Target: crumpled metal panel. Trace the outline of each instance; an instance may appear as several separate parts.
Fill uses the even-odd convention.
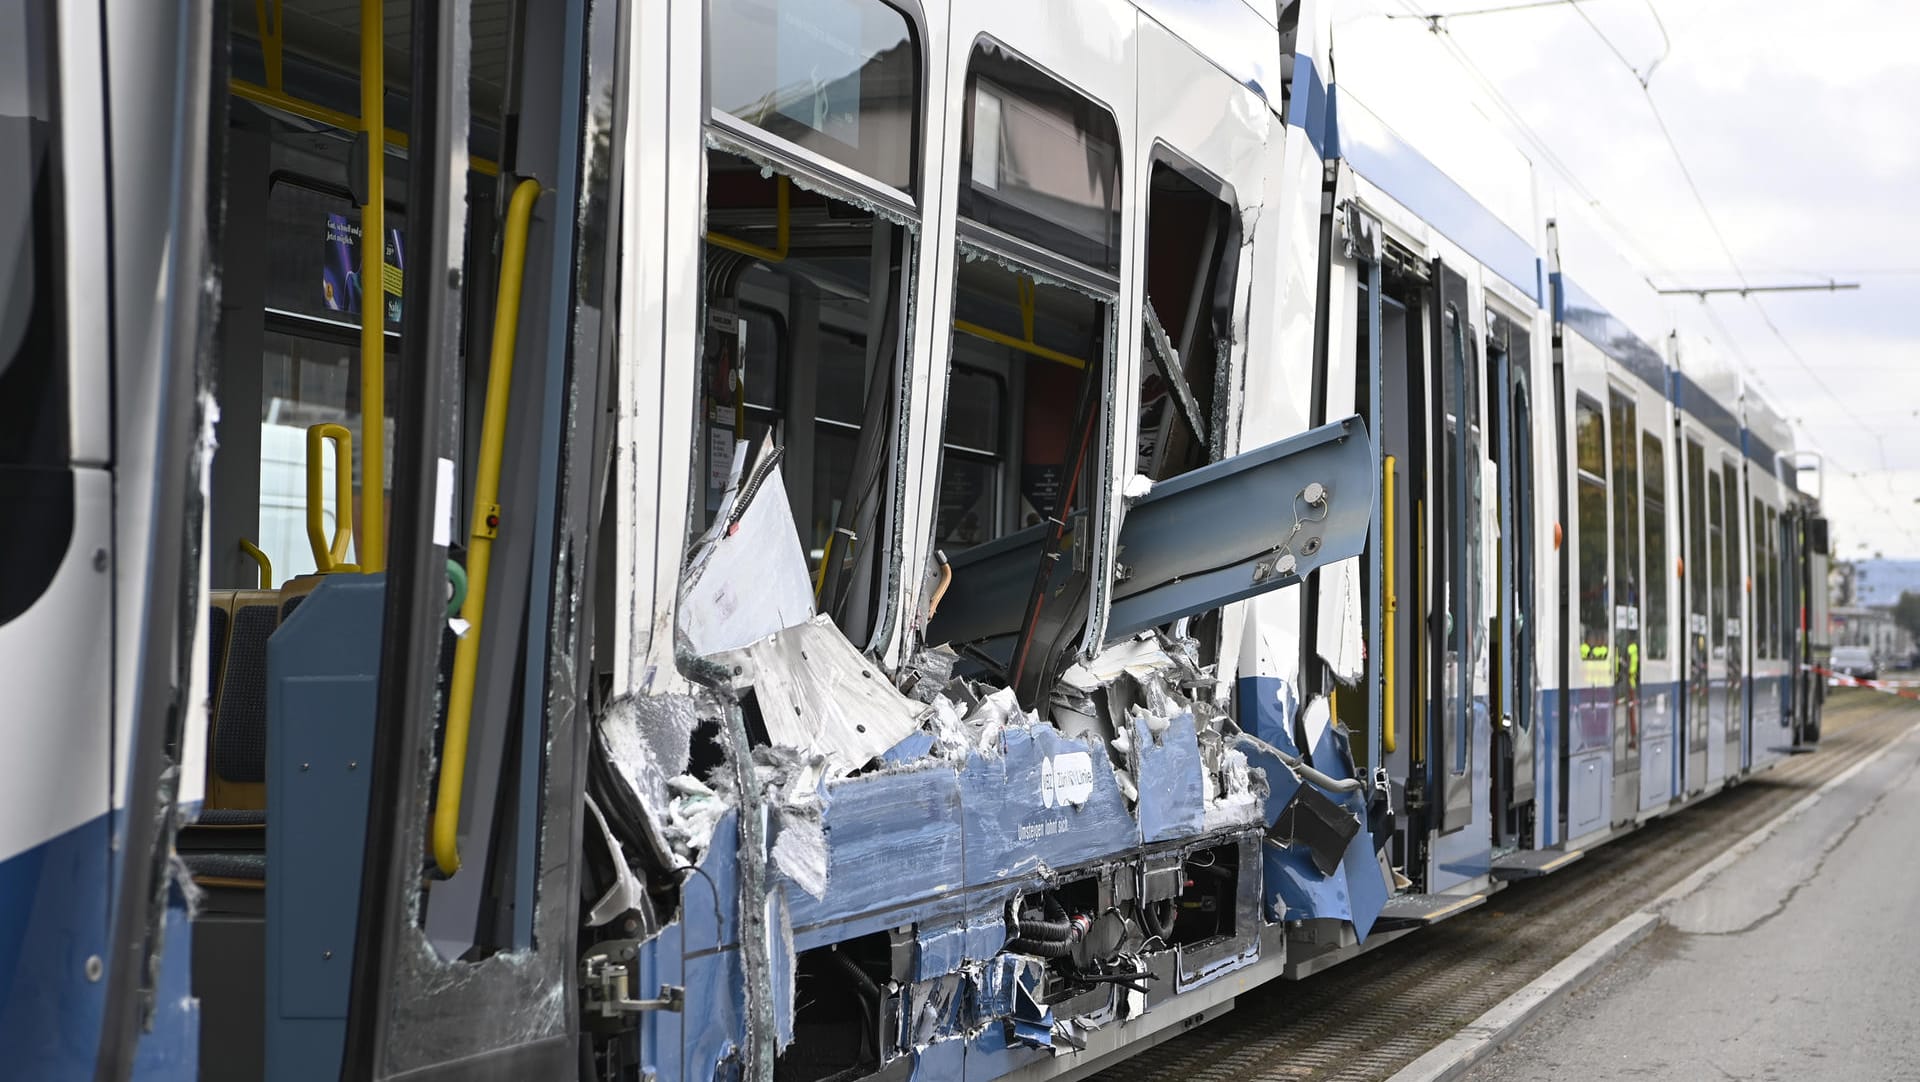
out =
[[[713,655],[710,660],[733,671],[735,685],[751,684],[771,744],[828,757],[836,775],[845,775],[887,752],[913,731],[930,707],[899,694],[879,666],[853,646],[827,616],[820,616],[762,639],[742,649]]]
[[[1372,833],[1366,827],[1365,793],[1321,793],[1353,814],[1362,825],[1348,843],[1335,873],[1323,875],[1306,845],[1285,846],[1269,842],[1262,851],[1268,916],[1271,921],[1328,918],[1348,920],[1363,943],[1390,894],[1377,860]],[[1288,705],[1293,700],[1276,677],[1246,676],[1237,685],[1242,728],[1286,754],[1302,757],[1317,770],[1339,780],[1356,777],[1346,740],[1334,724],[1317,724],[1312,748],[1304,757],[1295,743]],[[1282,764],[1269,752],[1246,748],[1250,763],[1261,766],[1268,772],[1269,790],[1265,808],[1270,828],[1293,797],[1278,799],[1280,789],[1301,784],[1273,768]]]
[[[1104,749],[1064,737],[1049,725],[1009,726],[1001,735],[1001,755],[972,755],[960,776],[967,885],[996,882],[1034,871],[1075,865],[1133,848],[1140,843],[1139,827],[1121,793]]]
[[[1204,831],[1204,783],[1194,715],[1189,711],[1169,720],[1163,732],[1153,733],[1153,723],[1162,719],[1132,718],[1132,739],[1138,761],[1138,821],[1142,840],[1150,843],[1196,836]]]
[[[1365,424],[1356,415],[1192,471],[1159,485],[1129,509],[1122,528],[1112,607],[1105,633],[1107,641],[1297,583],[1312,569],[1359,554],[1366,542],[1376,482]],[[1307,498],[1316,484],[1320,503]]]
[[[813,594],[780,469],[772,466],[751,486],[744,509],[734,518],[748,444],[737,443],[729,486],[712,528],[700,539],[693,552],[679,592],[676,618],[689,650],[699,657],[743,647],[775,632],[803,623],[814,615]],[[760,461],[774,461],[770,438],[759,451]]]

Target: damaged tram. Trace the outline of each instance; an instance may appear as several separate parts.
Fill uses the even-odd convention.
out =
[[[1693,338],[1508,142],[1407,107],[1408,23],[1342,23],[1342,80],[1332,78],[1330,0],[199,0],[174,4],[0,0],[0,226],[15,243],[0,321],[0,658],[5,658],[0,1046],[18,1077],[125,1080],[1074,1078],[1230,1006],[1253,983],[1307,974],[1466,908],[1818,739],[1827,533],[1777,414]]]

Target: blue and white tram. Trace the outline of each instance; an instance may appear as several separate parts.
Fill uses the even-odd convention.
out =
[[[1825,620],[1825,520],[1800,487],[1781,419],[1692,340],[1496,128],[1407,88],[1446,68],[1384,27],[1342,22],[1338,79],[1327,0],[563,0],[265,0],[252,4],[0,1],[5,227],[21,239],[0,336],[0,461],[5,762],[0,837],[0,1049],[23,1078],[760,1078],[1078,1078],[1269,980],[1303,975],[1465,909],[1817,739]]]

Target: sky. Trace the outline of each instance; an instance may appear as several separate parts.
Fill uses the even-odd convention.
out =
[[[1586,0],[1442,19],[1443,32],[1547,148],[1526,150],[1538,170],[1565,166],[1620,234],[1623,253],[1659,287],[1849,282],[1857,291],[1672,299],[1672,316],[1736,360],[1774,409],[1792,422],[1796,446],[1820,452],[1821,475],[1802,484],[1822,493],[1839,557],[1920,557],[1920,4],[1904,0]],[[1526,0],[1354,0],[1336,20],[1347,25],[1417,12],[1462,13]],[[1717,238],[1656,120],[1656,107],[1711,213]],[[1431,35],[1424,20],[1400,17],[1365,31]]]

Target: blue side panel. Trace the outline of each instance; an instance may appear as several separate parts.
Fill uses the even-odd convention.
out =
[[[0,863],[0,1004],[0,1042],[11,1078],[90,1078],[93,1073],[102,1020],[104,982],[87,981],[87,958],[108,956],[109,820],[103,815]]]
[[[1331,96],[1311,57],[1296,54],[1290,97],[1288,125],[1300,128],[1320,158],[1327,160],[1332,142],[1332,111]],[[1337,154],[1339,148],[1331,147],[1332,152]]]
[[[1167,729],[1156,737],[1145,718],[1134,718],[1132,739],[1139,756],[1138,803],[1139,827],[1143,841],[1150,843],[1195,836],[1204,831],[1203,775],[1193,714],[1187,712],[1172,719]]]
[[[638,1017],[638,1046],[644,1055],[642,1075],[663,1079],[679,1079],[687,1076],[683,1070],[682,1055],[685,1019],[692,1015],[712,1013],[710,998],[725,993],[722,989],[704,988],[696,989],[688,985],[683,967],[683,926],[679,922],[667,926],[659,935],[642,946],[639,953],[637,990],[647,996],[666,984],[687,989],[687,1009],[681,1012],[659,1011],[642,1012]],[[695,874],[682,889],[682,905],[690,904],[697,890],[704,897],[704,883]]]
[[[1538,844],[1542,848],[1558,844],[1564,840],[1559,829],[1560,815],[1560,767],[1561,715],[1563,707],[1563,692],[1558,689],[1549,688],[1540,690],[1537,702],[1538,731],[1541,753],[1536,757],[1537,787],[1539,812],[1536,816],[1539,830]]]
[[[136,1050],[132,1075],[141,1082],[168,1080],[191,1082],[199,1077],[200,1010],[191,990],[192,976],[191,924],[185,895],[177,884],[169,887],[163,928],[164,948],[154,994],[154,1013],[151,1027],[141,1034]]]
[[[1050,726],[1016,726],[1004,730],[1000,756],[973,755],[961,775],[966,883],[971,886],[1015,878],[1047,868],[1068,867],[1131,849],[1140,843],[1139,827],[1117,787],[1106,750],[1063,736]],[[1059,797],[1059,783],[1050,781],[1058,764],[1090,767],[1091,791],[1079,805]]]
[[[270,874],[266,889],[266,1075],[276,1080],[333,1080],[339,1076],[356,930],[380,654],[383,576],[330,576],[294,611],[267,642],[267,845]]]
[[[1337,119],[1338,132],[1329,138],[1335,155],[1344,159],[1358,173],[1540,305],[1542,301],[1538,271],[1539,255],[1533,243],[1520,235],[1357,102],[1342,95],[1337,85],[1331,92],[1330,114]],[[1296,61],[1296,88],[1300,78],[1300,64]]]
[[[1549,275],[1553,291],[1554,320],[1577,333],[1659,394],[1665,395],[1667,388],[1667,367],[1660,353],[1563,273]]]
[[[743,992],[745,981],[739,950],[689,957],[683,962],[688,1000],[684,1018],[683,1074],[685,1078],[731,1078],[741,1076],[737,1061],[732,1071],[709,1066],[738,1060],[740,1054],[738,1035],[745,1033]]]
[[[959,779],[952,767],[936,766],[906,773],[869,775],[838,782],[824,789],[824,827],[829,855],[826,899],[816,899],[776,871],[775,881],[784,885],[796,931],[860,915],[936,898],[959,889],[964,883]]]
[[[1674,375],[1674,400],[1678,408],[1700,421],[1705,427],[1736,447],[1740,444],[1741,426],[1729,409],[1710,395],[1684,372],[1676,371]]]
[[[1433,875],[1429,881],[1429,890],[1439,892],[1488,874],[1491,866],[1491,843],[1488,770],[1491,731],[1488,704],[1485,698],[1475,697],[1471,710],[1471,752],[1468,779],[1471,797],[1471,815],[1465,827],[1434,837],[1432,845]]]
[[[1744,429],[1744,449],[1747,457],[1770,475],[1776,471],[1779,452],[1760,436]]]
[[[1353,815],[1361,825],[1333,875],[1323,877],[1304,848],[1266,845],[1262,857],[1267,915],[1272,920],[1323,918],[1349,920],[1360,940],[1365,939],[1388,896],[1367,822],[1365,798],[1361,793],[1325,793]],[[1279,678],[1266,676],[1242,676],[1236,685],[1240,728],[1288,755],[1301,755],[1292,736],[1292,693]],[[1270,791],[1265,810],[1269,828],[1300,784],[1292,773],[1270,753],[1243,746],[1251,764],[1267,772]],[[1340,780],[1355,777],[1348,740],[1340,730],[1329,725],[1307,757],[1313,768]]]
[[[948,1041],[931,1045],[916,1054],[911,1076],[912,1082],[950,1082],[964,1077],[966,1049],[965,1042]]]

